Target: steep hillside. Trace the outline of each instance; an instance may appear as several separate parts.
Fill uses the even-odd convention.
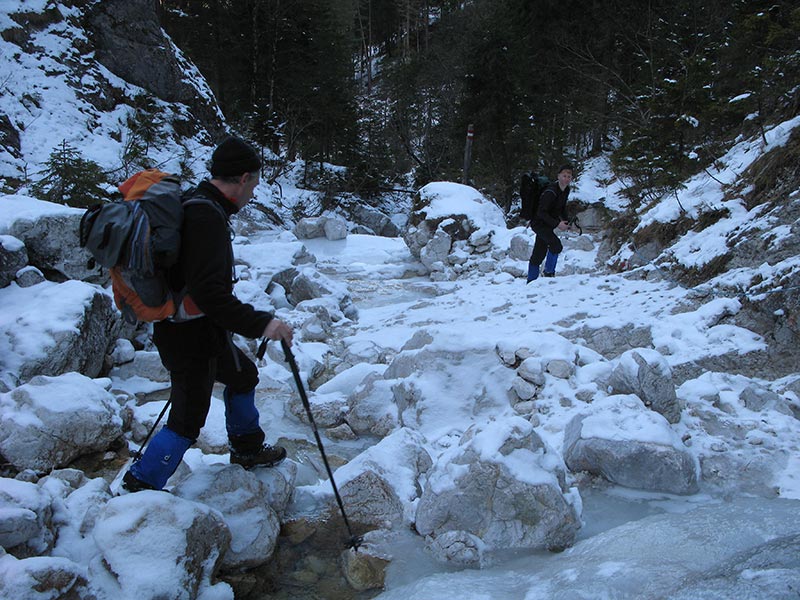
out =
[[[201,76],[160,29],[156,2],[149,0],[77,0],[62,2],[7,0],[0,8],[0,189],[7,192],[41,180],[52,153],[71,148],[74,155],[97,164],[110,181],[118,181],[143,166],[159,166],[190,177],[203,172],[205,166],[197,163],[223,131],[223,118],[210,91]]]
[[[725,365],[708,365],[709,369],[736,370],[756,374],[779,376],[793,371],[800,355],[797,342],[800,303],[800,200],[800,116],[788,120],[766,127],[763,135],[739,140],[725,155],[694,177],[686,181],[676,193],[637,208],[625,207],[609,229],[608,238],[615,252],[607,264],[614,270],[634,269],[631,276],[666,279],[686,287],[695,287],[699,295],[735,296],[741,303],[742,308],[733,321],[766,337],[770,350],[749,364]]]

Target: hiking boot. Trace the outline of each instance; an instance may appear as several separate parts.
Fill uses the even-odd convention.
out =
[[[263,467],[272,467],[277,465],[285,459],[287,455],[286,451],[283,447],[264,444],[258,451],[251,453],[244,453],[231,450],[230,455],[230,460],[231,464],[237,464],[242,466],[246,469],[262,466]]]
[[[147,490],[156,490],[153,486],[136,478],[129,470],[124,476],[121,487],[127,492],[132,493]]]
[[[553,272],[548,272],[544,271],[546,272],[542,272],[542,276],[545,277],[555,277],[555,273]]]

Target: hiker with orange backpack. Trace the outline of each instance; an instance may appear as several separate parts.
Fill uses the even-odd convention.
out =
[[[162,489],[179,465],[186,450],[196,441],[208,415],[214,382],[224,383],[225,418],[230,448],[230,462],[247,468],[278,465],[286,456],[285,448],[265,444],[265,433],[259,423],[259,413],[255,405],[255,388],[258,382],[258,371],[255,365],[233,342],[231,334],[236,333],[245,337],[281,340],[291,345],[293,333],[289,326],[268,313],[241,302],[233,294],[234,266],[229,219],[249,202],[259,181],[261,162],[254,149],[240,138],[229,137],[214,150],[210,167],[211,178],[201,183],[185,197],[179,260],[167,273],[170,289],[187,291],[182,303],[184,310],[180,319],[167,319],[153,323],[154,342],[171,377],[170,408],[167,424],[154,436],[141,458],[134,463],[122,479],[125,490]]]
[[[573,175],[573,169],[570,164],[560,166],[557,177],[557,181],[547,186],[540,196],[536,212],[531,221],[531,227],[536,235],[534,246],[529,262],[527,281],[529,283],[539,277],[541,264],[544,259],[544,268],[542,275],[546,277],[553,277],[559,254],[563,249],[563,245],[554,230],[565,231],[570,227],[566,207]]]

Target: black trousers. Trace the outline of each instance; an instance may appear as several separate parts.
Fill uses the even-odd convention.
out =
[[[170,409],[167,425],[175,433],[192,440],[197,439],[209,412],[213,386],[216,381],[226,385],[232,394],[248,393],[255,388],[259,380],[257,366],[225,336],[225,343],[216,344],[217,352],[211,356],[204,352],[197,352],[197,346],[191,345],[193,335],[183,336],[180,328],[187,327],[187,331],[192,332],[190,324],[157,323],[154,329],[154,340],[163,364],[171,375]]]
[[[549,249],[552,254],[560,254],[563,249],[563,244],[553,230],[547,226],[542,227],[536,226],[532,228],[536,236],[532,253],[529,262],[534,265],[540,265],[544,259]]]

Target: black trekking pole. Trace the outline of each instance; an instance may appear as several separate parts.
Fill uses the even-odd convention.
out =
[[[354,535],[344,509],[343,503],[334,479],[333,473],[329,464],[324,448],[310,405],[308,398],[299,373],[295,358],[286,341],[282,339],[281,345],[285,355],[285,360],[289,363],[295,383],[314,433],[317,445],[323,460],[334,494],[345,525],[350,536],[350,540],[346,547],[353,548],[356,553],[362,542],[361,537]],[[266,348],[267,339],[264,339],[258,349],[257,357],[259,359],[263,358]]]

